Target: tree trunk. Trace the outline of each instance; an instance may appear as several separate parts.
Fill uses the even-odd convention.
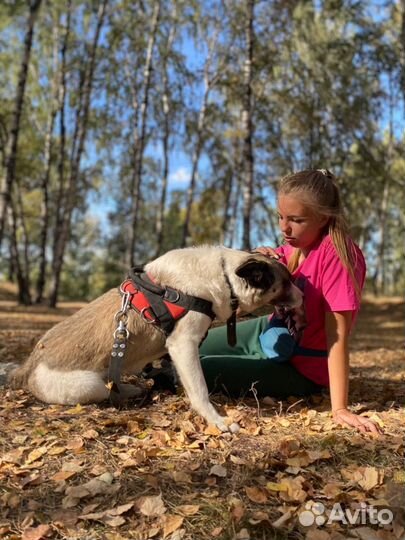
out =
[[[223,218],[221,230],[222,236],[222,244],[232,247],[234,238],[235,228],[235,224],[237,216],[237,208],[240,195],[241,179],[241,163],[240,140],[239,136],[234,136],[232,142],[232,154],[231,159],[233,164],[232,171],[229,178],[224,197],[225,201]]]
[[[7,209],[10,233],[10,255],[17,280],[18,290],[18,304],[31,305],[32,301],[30,293],[29,279],[29,275],[27,275],[27,264],[24,272],[24,270],[21,263],[17,240],[17,227],[18,219],[13,199],[11,197]],[[19,188],[14,184],[13,189]]]
[[[54,29],[53,58],[53,63],[54,71],[51,91],[52,99],[52,103],[50,108],[45,137],[44,156],[45,169],[42,176],[41,185],[42,196],[41,213],[40,246],[38,269],[38,276],[36,286],[36,292],[35,303],[40,304],[43,300],[43,296],[46,279],[46,270],[47,262],[46,251],[48,238],[49,220],[49,183],[52,161],[53,133],[55,121],[59,106],[59,90],[58,79],[60,75],[58,71],[58,27],[56,24]]]
[[[53,256],[53,267],[52,286],[49,303],[51,307],[55,307],[57,302],[59,287],[65,252],[69,236],[71,224],[71,220],[76,198],[80,171],[80,164],[86,139],[92,88],[93,84],[97,49],[101,30],[104,20],[108,0],[102,0],[99,8],[96,28],[90,53],[90,56],[80,88],[83,97],[82,102],[81,114],[77,116],[77,123],[75,131],[78,135],[73,142],[73,147],[74,151],[71,156],[71,166],[66,196],[66,204],[64,210],[60,235],[56,238],[54,255]]]
[[[379,212],[379,224],[378,231],[380,236],[376,260],[375,263],[375,270],[372,278],[373,280],[373,290],[376,295],[380,293],[384,294],[386,281],[385,270],[385,250],[387,230],[386,224],[388,207],[389,193],[389,182],[385,179]]]
[[[57,172],[58,182],[58,189],[55,204],[55,211],[54,234],[53,243],[52,278],[53,284],[52,289],[59,290],[59,276],[55,276],[55,256],[57,249],[57,243],[62,231],[63,219],[64,198],[65,194],[65,171],[66,149],[66,132],[65,117],[66,95],[67,84],[66,83],[66,73],[67,67],[66,56],[70,33],[72,2],[68,0],[66,20],[66,26],[61,51],[61,58],[60,77],[58,97],[59,101],[59,136],[60,140]]]
[[[134,167],[132,180],[133,190],[131,194],[132,198],[131,215],[130,219],[131,227],[129,235],[127,259],[130,266],[134,266],[134,261],[136,245],[136,238],[138,226],[139,213],[141,194],[143,159],[144,150],[146,145],[146,127],[149,99],[149,95],[151,84],[152,65],[153,51],[156,38],[160,13],[161,1],[156,0],[153,11],[151,27],[151,33],[148,42],[144,71],[144,85],[143,100],[141,106],[141,116],[140,133],[139,138],[135,137],[137,143],[134,149]]]
[[[236,183],[236,187],[233,200],[231,205],[230,212],[230,217],[227,229],[228,240],[226,244],[229,247],[233,247],[236,234],[236,225],[238,221],[239,204],[239,200],[241,192],[242,184],[242,180],[241,176],[237,170]]]
[[[254,174],[253,139],[253,127],[252,116],[253,112],[252,99],[252,72],[253,52],[254,30],[253,26],[254,16],[254,0],[246,0],[245,44],[246,48],[246,57],[244,65],[244,94],[243,99],[242,122],[244,137],[243,149],[244,171],[243,200],[243,220],[242,249],[247,250],[251,248],[250,238],[251,234],[251,214],[253,202]]]
[[[157,213],[155,229],[157,239],[155,257],[159,256],[162,252],[163,244],[163,227],[166,204],[168,182],[169,166],[169,142],[171,130],[170,129],[170,92],[167,63],[175,35],[176,29],[175,25],[176,13],[171,27],[167,41],[166,48],[166,53],[163,62],[163,84],[162,107],[164,119],[163,126],[163,137],[162,141],[163,147],[163,162],[162,181],[160,201]]]
[[[401,85],[402,89],[403,99],[405,102],[405,0],[401,0],[402,13],[401,24],[401,52],[402,60],[401,65],[402,63],[401,76]]]
[[[41,4],[41,0],[30,0],[27,30],[25,34],[23,56],[18,81],[15,103],[9,143],[9,149],[6,160],[5,176],[2,180],[0,206],[0,248],[1,248],[4,232],[7,210],[7,208],[11,201],[12,187],[15,180],[17,153],[18,155],[18,145],[21,117],[23,108],[25,91],[33,39],[35,23],[39,10]]]
[[[195,190],[199,161],[203,145],[203,139],[207,106],[210,89],[210,85],[206,83],[202,105],[199,114],[197,126],[196,143],[192,160],[192,168],[189,186],[187,190],[186,207],[186,213],[183,228],[183,232],[181,244],[181,247],[185,247],[190,245],[191,239],[190,226],[192,207],[195,196]]]

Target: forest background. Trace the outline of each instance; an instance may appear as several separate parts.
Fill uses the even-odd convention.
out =
[[[50,0],[3,0],[0,5],[0,277],[17,282],[20,303],[45,302],[54,307],[60,297],[89,300],[120,281],[129,265],[142,263],[169,249],[204,243],[219,243],[245,249],[261,244],[276,245],[280,242],[274,196],[278,177],[301,168],[329,168],[338,176],[353,236],[367,254],[370,284],[376,293],[402,294],[405,284],[405,150],[405,0]]]

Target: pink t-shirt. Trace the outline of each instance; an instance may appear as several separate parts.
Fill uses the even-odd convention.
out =
[[[319,350],[327,350],[327,345],[325,327],[325,312],[353,311],[352,327],[360,307],[360,300],[356,295],[356,291],[349,273],[342,263],[328,234],[310,252],[307,257],[294,272],[293,276],[296,284],[304,292],[304,302],[307,324],[300,342],[300,346],[307,348]],[[291,363],[306,377],[323,386],[329,386],[327,358],[296,355],[291,359]],[[364,284],[366,269],[364,257],[359,247],[352,242],[355,253],[355,266],[354,271],[361,290]],[[292,246],[286,245],[280,247],[275,250],[281,257],[280,261],[286,264],[294,250]]]

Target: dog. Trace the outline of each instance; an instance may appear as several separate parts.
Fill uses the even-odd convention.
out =
[[[26,388],[38,399],[47,403],[71,404],[100,402],[110,397],[106,381],[116,322],[113,317],[119,311],[122,304],[121,294],[118,288],[110,290],[49,330],[40,340],[27,360],[10,374],[9,383],[14,388]],[[248,313],[267,304],[293,309],[302,305],[302,293],[293,283],[289,272],[283,264],[262,254],[246,252],[219,246],[203,246],[171,250],[145,266],[145,271],[158,286],[169,287],[211,303],[213,315],[220,321],[227,321],[236,312],[235,299],[239,309]],[[222,431],[238,431],[237,424],[229,424],[226,417],[220,416],[210,401],[199,358],[199,345],[210,327],[212,319],[208,314],[190,310],[175,323],[173,331],[167,336],[157,327],[131,308],[127,314],[127,324],[128,336],[123,371],[128,374],[140,373],[145,365],[169,353],[192,407],[209,423],[216,425]],[[138,389],[133,385],[122,385],[122,392],[127,396],[135,395]]]

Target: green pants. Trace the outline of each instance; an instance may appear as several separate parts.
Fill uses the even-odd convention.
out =
[[[210,392],[219,391],[234,397],[239,397],[248,393],[253,383],[258,395],[281,398],[293,395],[298,397],[320,392],[321,387],[298,372],[290,362],[278,363],[266,358],[260,346],[259,336],[267,324],[268,317],[265,316],[238,323],[236,328],[237,338],[237,343],[235,347],[229,346],[227,342],[227,331],[226,326],[218,327],[210,330],[207,337],[200,347],[200,358],[207,385]]]

